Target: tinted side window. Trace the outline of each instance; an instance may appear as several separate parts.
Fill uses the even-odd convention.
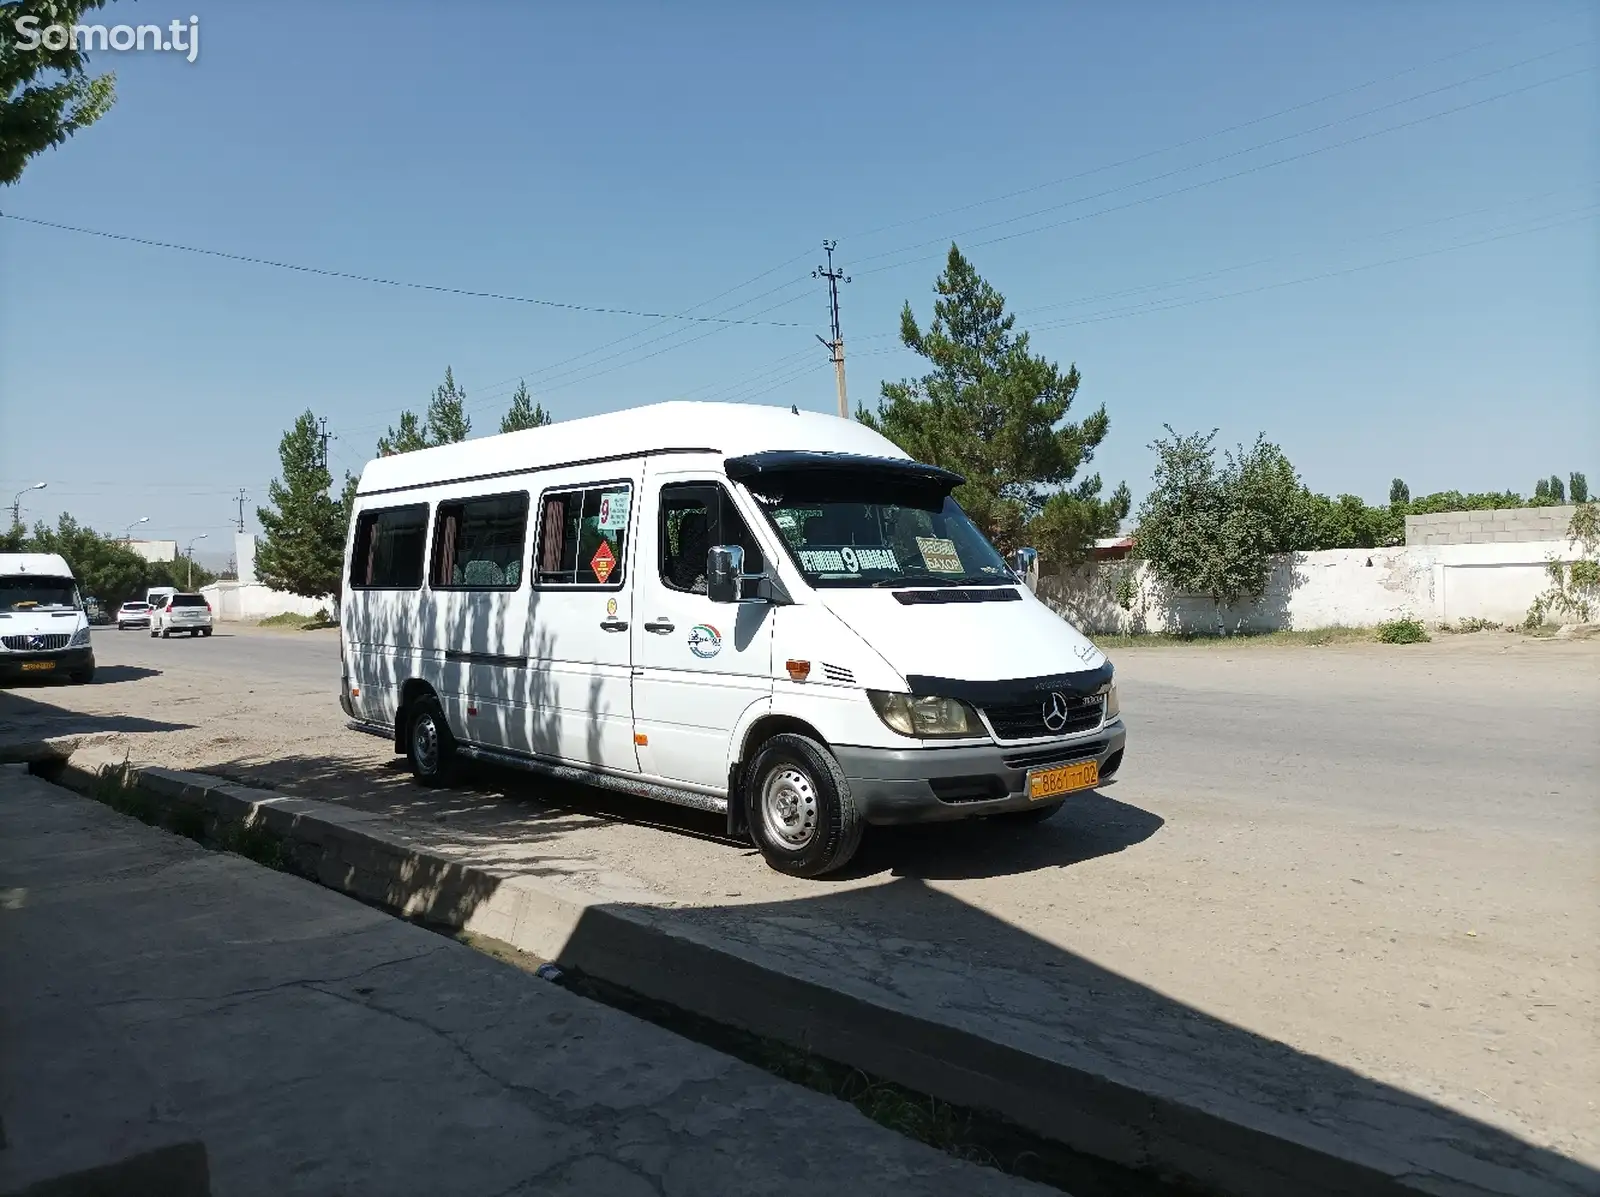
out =
[[[521,582],[529,500],[526,492],[440,503],[436,513],[430,584],[433,588],[516,589]]]
[[[421,587],[428,511],[426,505],[418,505],[362,512],[359,518],[354,541],[350,583],[353,588],[388,588],[415,589]]]
[[[620,586],[624,578],[624,562],[633,488],[626,481],[547,494],[542,498],[536,580],[542,585],[592,585]]]
[[[749,573],[759,572],[765,567],[759,546],[723,488],[713,484],[675,484],[662,487],[659,526],[659,552],[661,579],[669,588],[699,594],[706,593],[706,562],[708,549],[717,545],[738,545],[745,550],[745,570]]]
[[[208,605],[206,599],[198,594],[180,594],[172,597],[169,604],[174,607],[199,607]]]

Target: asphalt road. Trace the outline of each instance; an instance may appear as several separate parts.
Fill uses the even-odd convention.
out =
[[[1594,833],[1598,821],[1594,780],[1600,773],[1600,740],[1593,721],[1600,708],[1600,669],[1573,668],[1570,645],[1480,636],[1423,646],[1273,650],[1259,646],[1124,650],[1113,657],[1130,735],[1129,765],[1119,782],[1118,797],[1179,792],[1274,811],[1297,807],[1490,831],[1507,829],[1562,837]],[[242,687],[324,695],[337,715],[338,645],[333,630],[306,633],[219,629],[210,639],[155,640],[137,631],[95,630],[97,660],[109,680],[128,668],[159,670],[177,680],[192,674]]]

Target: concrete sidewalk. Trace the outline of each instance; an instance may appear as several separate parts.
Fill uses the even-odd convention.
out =
[[[18,1194],[52,1178],[79,1176],[78,1185],[42,1191],[232,1197],[241,1195],[640,1194],[1014,1194],[1055,1192],[947,1157],[874,1125],[852,1109],[566,991],[309,882],[194,845],[6,767],[0,770],[0,1111],[0,1194]]]

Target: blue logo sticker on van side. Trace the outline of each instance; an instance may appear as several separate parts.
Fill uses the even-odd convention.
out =
[[[697,624],[690,631],[688,637],[688,645],[692,653],[702,659],[711,659],[719,653],[722,641],[721,633],[710,624]]]

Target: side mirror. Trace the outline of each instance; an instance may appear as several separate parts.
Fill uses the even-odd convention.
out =
[[[744,553],[742,547],[734,545],[713,546],[708,552],[706,573],[708,599],[718,603],[733,603],[739,600],[743,575]]]
[[[1011,566],[1020,581],[1033,591],[1037,591],[1039,575],[1039,556],[1036,548],[1024,547],[1014,551],[1011,556]]]

